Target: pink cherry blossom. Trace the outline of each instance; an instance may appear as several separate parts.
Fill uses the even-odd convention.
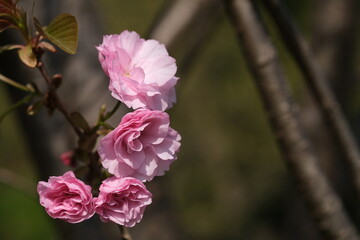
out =
[[[127,227],[132,227],[142,219],[145,208],[152,202],[152,195],[141,181],[130,177],[122,178],[111,177],[103,181],[100,187],[100,192],[98,198],[94,198],[95,207],[95,211],[99,214],[100,218],[103,222],[107,222],[111,221]]]
[[[150,181],[156,176],[164,175],[165,171],[169,170],[170,164],[177,158],[176,154],[179,150],[181,137],[176,131],[169,126],[169,115],[161,111],[153,111],[144,109],[140,109],[133,112],[126,114],[118,126],[101,140],[98,150],[103,166],[111,173],[118,177],[133,177],[143,181]]]
[[[99,54],[99,60],[104,71],[110,79],[109,88],[113,97],[123,102],[129,107],[134,109],[143,108],[154,110],[165,110],[171,107],[176,102],[175,85],[178,79],[175,75],[177,69],[175,59],[170,57],[164,45],[155,40],[144,40],[135,32],[124,31],[118,35],[105,35],[103,39],[103,43],[97,47]]]
[[[37,188],[40,198],[40,203],[45,209],[48,214],[53,218],[58,218],[70,223],[77,223],[87,219],[93,216],[95,212],[92,199],[91,187],[85,184],[80,180],[76,178],[73,172],[69,171],[62,176],[54,176],[49,178],[48,182],[40,181],[38,184]]]

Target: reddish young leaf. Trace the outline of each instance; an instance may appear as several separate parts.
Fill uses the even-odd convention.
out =
[[[24,32],[25,33],[27,33],[26,18],[26,13],[21,9],[16,6],[17,0],[15,3],[11,0],[0,0],[0,33],[5,30],[9,28],[17,28]]]
[[[51,52],[56,52],[56,48],[51,44],[47,42],[43,41],[39,43],[38,46],[39,47],[45,50],[47,50]]]
[[[15,13],[16,5],[10,0],[0,0],[0,15],[5,14],[7,14],[12,15],[14,11]]]
[[[11,27],[11,22],[7,21],[9,20],[1,19],[0,17],[0,33],[5,30]]]

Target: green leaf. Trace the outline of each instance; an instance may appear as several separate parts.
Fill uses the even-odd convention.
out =
[[[42,35],[67,53],[74,54],[76,53],[78,40],[78,28],[76,19],[74,16],[67,14],[61,14],[54,19],[49,25],[45,27],[41,27],[39,21],[34,17],[34,23],[37,29],[40,33]]]
[[[37,64],[37,59],[34,53],[33,54],[32,46],[30,45],[26,45],[18,50],[18,53],[19,57],[23,63],[32,68],[35,68]]]

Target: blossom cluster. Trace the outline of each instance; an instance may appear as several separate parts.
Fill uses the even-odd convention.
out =
[[[105,73],[110,79],[109,86],[112,96],[134,110],[123,117],[118,126],[101,139],[98,148],[98,153],[103,167],[113,176],[102,181],[97,198],[92,196],[91,187],[75,177],[74,173],[70,171],[61,176],[51,177],[48,182],[39,181],[38,192],[40,196],[40,203],[51,217],[62,219],[71,223],[77,223],[87,219],[97,213],[103,222],[111,221],[127,227],[132,227],[141,220],[146,206],[152,202],[152,195],[146,188],[143,182],[150,181],[156,176],[164,175],[173,161],[177,158],[176,154],[179,150],[181,138],[177,131],[171,128],[169,116],[164,110],[171,108],[176,101],[175,88],[178,79],[175,75],[177,69],[175,59],[170,57],[164,45],[155,40],[144,40],[135,32],[125,31],[118,35],[110,35],[104,36],[102,44],[96,47],[99,53],[99,60]],[[71,156],[63,155],[62,160],[69,166]]]
[[[63,176],[51,177],[48,182],[40,181],[38,184],[37,190],[40,196],[40,203],[51,217],[61,219],[71,223],[78,223],[93,216],[95,212],[99,214],[102,221],[107,222],[112,221],[120,225],[131,227],[141,220],[145,207],[151,203],[152,194],[148,191],[143,183],[137,179],[125,177],[121,178],[111,177],[103,181],[100,187],[100,192],[98,197],[93,197],[91,191],[91,187],[75,177],[74,172],[68,171]]]

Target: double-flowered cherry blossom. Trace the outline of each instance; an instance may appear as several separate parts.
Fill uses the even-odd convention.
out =
[[[93,201],[93,197],[91,191],[91,187],[75,177],[74,172],[68,171],[62,176],[54,176],[49,178],[48,182],[40,181],[38,184],[37,188],[40,198],[40,203],[45,209],[48,214],[53,218],[58,218],[70,223],[77,223],[92,217],[95,213]]]
[[[100,187],[100,192],[98,197],[94,198],[95,208],[96,212],[99,214],[100,218],[103,222],[107,222],[111,221],[127,227],[132,227],[142,219],[145,208],[152,202],[152,195],[141,181],[130,177],[120,178],[112,177],[103,181]]]
[[[133,177],[143,181],[150,181],[156,176],[163,175],[168,170],[171,163],[177,158],[176,154],[179,150],[181,137],[175,130],[170,127],[169,115],[161,111],[152,111],[144,109],[140,109],[125,115],[118,126],[101,140],[98,150],[103,166],[111,173],[118,177]]]
[[[175,75],[177,69],[175,59],[170,57],[164,45],[155,40],[144,40],[135,32],[131,32],[126,30],[117,35],[105,35],[103,38],[103,43],[97,47],[100,62],[104,71],[110,79],[109,88],[113,97],[121,101],[129,107],[134,109],[143,108],[154,110],[165,110],[171,107],[176,102],[175,85],[178,79]]]

